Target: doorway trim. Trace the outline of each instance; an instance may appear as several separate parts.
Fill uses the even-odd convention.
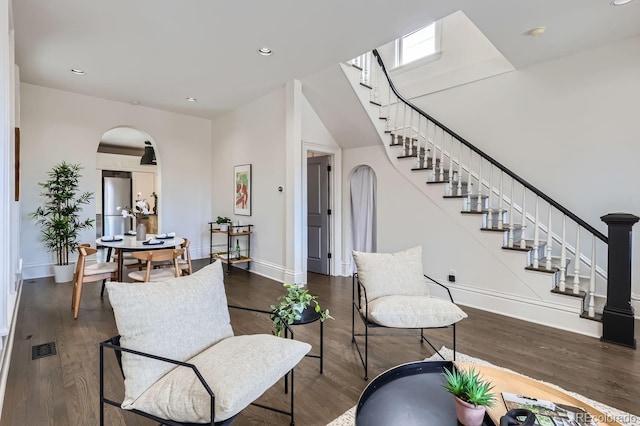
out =
[[[307,203],[308,199],[307,188],[307,157],[311,152],[329,156],[332,169],[330,176],[330,184],[329,207],[332,212],[329,219],[330,233],[329,252],[333,255],[329,261],[329,275],[333,276],[340,275],[346,276],[344,264],[342,257],[343,250],[342,237],[342,151],[340,147],[332,147],[303,141],[302,151],[302,177],[303,181],[302,190],[302,228],[304,231],[302,237],[302,244],[303,256],[302,256],[304,276],[306,277],[307,273],[308,240],[306,232],[307,228]]]

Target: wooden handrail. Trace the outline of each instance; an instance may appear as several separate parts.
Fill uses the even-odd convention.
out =
[[[396,97],[420,114],[438,126],[451,136],[482,157],[486,159],[505,173],[507,174],[555,208],[570,218],[580,226],[584,228],[608,245],[608,237],[567,209],[509,169],[496,160],[473,145],[409,101],[400,94],[395,87],[377,50],[374,48],[373,53],[385,76],[391,89]]]

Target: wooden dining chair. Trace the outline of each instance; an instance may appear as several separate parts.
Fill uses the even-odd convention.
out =
[[[128,274],[129,278],[137,282],[162,281],[178,277],[180,276],[182,271],[178,263],[178,259],[185,250],[182,248],[175,248],[173,249],[153,250],[136,252],[132,252],[133,257],[141,260],[146,263],[146,268],[141,271],[133,271]],[[173,265],[171,268],[154,268],[154,263],[172,261]]]
[[[183,275],[192,275],[192,266],[190,252],[189,248],[190,244],[189,240],[185,237],[184,240],[180,247],[184,250],[182,254],[178,259],[178,266],[181,270]],[[154,267],[159,268],[170,268],[174,267],[173,262],[170,260],[154,264]]]
[[[104,289],[104,282],[108,279],[113,281],[117,280],[117,264],[110,262],[104,262],[86,265],[86,257],[96,253],[97,249],[92,248],[87,244],[79,244],[78,249],[79,255],[74,275],[72,295],[71,306],[73,311],[74,319],[78,318],[80,302],[84,283],[101,281]]]

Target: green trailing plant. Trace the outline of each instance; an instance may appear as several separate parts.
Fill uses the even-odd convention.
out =
[[[495,399],[495,395],[492,391],[493,387],[491,383],[483,379],[475,369],[472,367],[467,370],[454,368],[453,370],[444,369],[443,374],[445,378],[444,388],[449,392],[462,400],[475,406],[484,406],[491,407]]]
[[[218,216],[216,220],[217,225],[218,224],[231,223],[231,222],[230,218],[226,217]]]
[[[45,200],[44,205],[37,208],[31,215],[42,230],[42,239],[49,251],[56,253],[56,265],[69,265],[69,254],[76,251],[79,243],[78,239],[81,229],[89,229],[93,227],[94,219],[81,220],[79,216],[82,210],[82,205],[89,203],[93,196],[93,192],[86,192],[79,194],[79,180],[81,176],[80,171],[82,167],[78,164],[71,164],[63,162],[54,166],[48,173],[49,179],[38,184],[43,188],[41,195]]]
[[[328,318],[333,319],[328,309],[322,310],[317,300],[317,296],[311,295],[307,289],[298,284],[283,284],[287,291],[287,293],[278,297],[279,305],[271,305],[271,310],[279,315],[273,315],[273,334],[277,336],[281,336],[285,328],[285,324],[292,324],[297,320],[302,319],[302,312],[313,304],[313,309],[320,315],[320,321],[324,322]]]

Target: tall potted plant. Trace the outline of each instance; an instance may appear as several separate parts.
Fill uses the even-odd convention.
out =
[[[92,192],[79,193],[79,182],[81,166],[77,164],[71,164],[63,162],[54,166],[48,173],[49,178],[44,182],[39,183],[43,190],[40,195],[45,199],[44,204],[36,209],[31,215],[40,227],[43,241],[48,250],[56,253],[56,262],[54,268],[55,283],[72,281],[74,265],[69,263],[69,254],[77,250],[79,233],[83,229],[89,229],[93,227],[94,219],[81,220],[79,215],[82,210],[82,205],[89,203],[93,196]]]

